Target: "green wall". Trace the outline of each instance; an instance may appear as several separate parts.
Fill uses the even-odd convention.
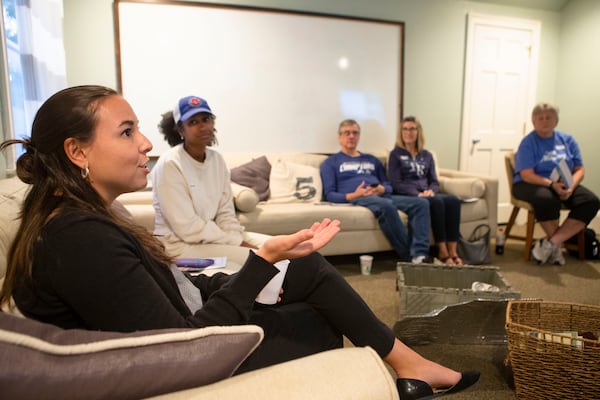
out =
[[[405,30],[404,113],[416,115],[423,121],[427,134],[428,148],[437,151],[440,167],[459,168],[459,146],[462,109],[462,95],[466,34],[466,17],[469,12],[518,18],[539,20],[542,24],[537,94],[537,99],[559,103],[562,109],[560,129],[576,134],[581,143],[588,143],[591,132],[579,132],[588,128],[580,114],[585,112],[589,121],[593,116],[591,109],[594,103],[590,101],[588,110],[583,109],[578,84],[581,79],[581,63],[572,63],[573,59],[588,60],[592,53],[586,45],[587,35],[594,33],[598,38],[598,30],[592,22],[586,27],[579,27],[579,18],[599,21],[600,2],[593,0],[572,0],[563,12],[545,11],[457,0],[261,0],[231,1],[221,0],[212,3],[246,5],[404,21]],[[69,85],[94,83],[116,87],[116,60],[115,55],[112,0],[64,0],[67,77]],[[584,149],[584,156],[587,162],[594,155]],[[591,80],[593,69],[591,65],[586,73]],[[587,182],[589,186],[593,177],[589,172]],[[597,50],[594,55],[596,65],[599,57]],[[589,7],[597,11],[587,15]],[[600,185],[596,185],[596,191],[600,193]]]
[[[600,126],[598,118],[600,99],[600,2],[596,0],[572,0],[562,12],[562,20],[560,40],[560,55],[557,61],[558,66],[556,100],[560,108],[560,120],[558,128],[575,136],[581,148],[586,169],[585,185],[596,193],[600,195],[600,157],[598,156],[600,147]]]

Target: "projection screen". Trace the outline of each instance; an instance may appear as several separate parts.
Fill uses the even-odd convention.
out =
[[[392,147],[402,113],[403,47],[404,24],[400,22],[257,8],[189,2],[170,2],[117,0],[114,7],[115,15],[117,62],[119,88],[137,113],[142,130],[154,144],[151,155],[159,155],[169,147],[156,128],[162,114],[172,109],[179,98],[192,94],[206,98],[217,117],[216,123],[219,151],[293,151],[329,153],[338,151],[337,126],[342,119],[354,117],[362,126],[360,149],[364,151],[379,151]]]

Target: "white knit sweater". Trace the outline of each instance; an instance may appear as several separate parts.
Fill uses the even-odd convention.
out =
[[[155,227],[154,234],[160,237],[162,241],[176,247],[186,244],[212,243],[217,244],[240,245],[243,239],[243,228],[236,217],[231,190],[229,170],[222,156],[217,152],[209,148],[206,149],[206,157],[204,162],[198,162],[189,155],[180,143],[161,156],[152,171],[153,191],[153,204],[155,211]]]

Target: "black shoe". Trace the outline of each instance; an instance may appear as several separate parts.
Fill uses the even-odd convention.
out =
[[[396,382],[397,387],[400,398],[400,400],[414,400],[427,398],[426,396],[433,396],[433,391],[430,385],[423,381],[415,379],[398,378]]]
[[[468,371],[462,373],[461,379],[454,385],[446,389],[442,389],[434,391],[429,384],[421,380],[413,379],[398,378],[396,382],[398,391],[401,400],[421,400],[432,399],[450,394],[457,393],[471,386],[477,382],[480,376],[479,371]]]

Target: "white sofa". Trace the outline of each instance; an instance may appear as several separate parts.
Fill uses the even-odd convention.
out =
[[[6,312],[0,312],[0,374],[0,386],[3,394],[12,399],[39,398],[87,399],[104,398],[119,399],[157,396],[161,399],[218,399],[229,400],[248,399],[265,400],[286,398],[291,400],[316,399],[362,400],[398,399],[395,383],[385,365],[371,348],[343,348],[329,351],[231,377],[227,373],[211,383],[204,384],[203,372],[210,370],[214,363],[201,361],[215,354],[215,343],[225,346],[228,357],[231,352],[232,335],[241,335],[248,341],[253,336],[256,344],[262,339],[262,329],[251,325],[236,327],[215,327],[185,330],[159,330],[150,335],[143,332],[127,334],[70,330],[64,330],[24,318],[15,318]],[[6,269],[7,252],[19,224],[18,214],[27,186],[15,177],[0,179],[0,286],[3,281]],[[150,215],[151,205],[143,205],[144,215]]]
[[[325,255],[337,255],[374,252],[393,250],[380,229],[376,219],[370,211],[363,207],[320,204],[320,198],[301,201],[285,191],[293,190],[297,183],[292,180],[302,177],[304,179],[313,177],[313,185],[320,186],[319,167],[328,156],[321,154],[291,153],[226,152],[222,154],[230,168],[235,168],[265,155],[272,167],[271,174],[271,194],[278,198],[256,203],[256,193],[248,193],[252,190],[234,184],[235,202],[244,206],[238,208],[237,215],[243,226],[249,231],[273,235],[292,233],[326,217],[341,220],[341,232],[320,252]],[[478,224],[488,224],[492,233],[496,231],[497,221],[498,180],[491,177],[441,168],[438,170],[441,192],[454,194],[471,201],[462,203],[460,228],[463,236],[468,237]],[[152,193],[147,190],[123,195],[119,199],[135,217],[139,221],[150,230],[154,228],[154,212],[152,208]],[[388,152],[384,152],[374,154],[386,165]],[[282,177],[291,179],[287,186],[282,184]],[[406,222],[406,215],[399,211],[402,220]]]

